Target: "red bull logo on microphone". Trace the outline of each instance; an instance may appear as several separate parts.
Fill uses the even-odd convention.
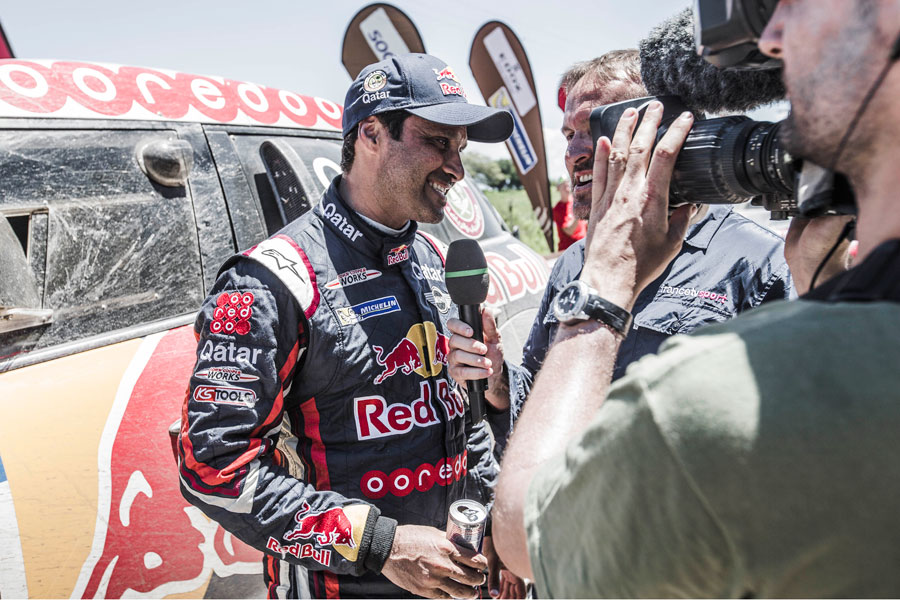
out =
[[[448,347],[448,336],[438,332],[434,323],[429,321],[411,326],[406,336],[398,342],[394,348],[386,352],[383,346],[373,345],[376,363],[383,368],[374,379],[374,383],[379,384],[398,373],[409,375],[415,373],[426,378],[438,375],[447,363]]]

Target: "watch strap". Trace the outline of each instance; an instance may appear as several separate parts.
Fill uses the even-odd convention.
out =
[[[591,318],[603,323],[622,335],[626,336],[632,322],[633,318],[632,314],[627,310],[613,303],[606,300],[595,294],[591,294],[585,307],[585,313]]]

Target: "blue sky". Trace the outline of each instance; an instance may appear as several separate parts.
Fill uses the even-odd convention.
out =
[[[127,2],[108,0],[60,1],[3,2],[0,20],[19,58],[42,58],[96,61],[173,69],[193,73],[223,76],[325,97],[341,103],[350,79],[340,62],[340,47],[346,27],[355,12],[369,3],[344,0],[308,1],[258,0],[254,2],[224,0],[216,2],[162,0]],[[556,85],[559,75],[573,62],[590,58],[612,49],[634,47],[650,28],[690,3],[686,0],[634,0],[630,2],[605,0],[570,3],[514,1],[456,0],[449,2],[399,0],[392,3],[410,16],[422,35],[427,51],[453,65],[473,101],[482,101],[468,66],[469,47],[478,28],[489,20],[502,20],[517,33],[530,59],[537,85],[551,177],[563,175],[563,138],[559,132],[562,114],[556,105]],[[500,144],[487,153],[500,157],[504,151]]]

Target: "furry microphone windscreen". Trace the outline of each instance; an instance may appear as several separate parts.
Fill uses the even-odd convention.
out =
[[[645,87],[651,95],[677,95],[692,110],[706,113],[741,112],[785,98],[785,90],[781,78],[781,69],[757,70],[722,70],[709,63],[697,54],[694,39],[692,10],[688,8],[655,27],[646,38],[640,42],[641,71]]]

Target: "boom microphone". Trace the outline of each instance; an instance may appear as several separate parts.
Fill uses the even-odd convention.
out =
[[[690,110],[707,113],[741,112],[785,98],[785,90],[781,77],[781,68],[761,70],[725,70],[717,68],[698,55],[695,44],[692,10],[687,8],[654,28],[640,44],[641,72],[644,84],[650,95],[656,96],[677,95]]]
[[[452,301],[459,306],[460,319],[472,327],[474,333],[473,338],[483,343],[482,321],[479,306],[486,299],[489,288],[489,276],[485,257],[477,241],[470,239],[452,241],[448,249],[445,267],[445,282]],[[485,391],[487,387],[487,379],[467,381],[467,388],[472,422],[477,423],[483,420],[485,413]]]

